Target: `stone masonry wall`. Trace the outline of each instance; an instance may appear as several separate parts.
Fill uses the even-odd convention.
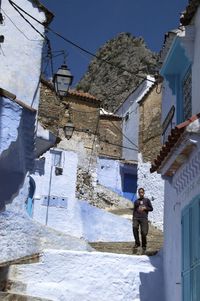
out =
[[[113,117],[101,117],[100,119],[99,132],[100,146],[99,155],[114,157],[121,158],[122,152],[122,132],[121,132],[116,128],[121,128],[121,119],[117,119]]]
[[[155,159],[160,149],[161,145],[161,99],[162,93],[158,94],[156,91],[156,85],[152,89],[141,103],[139,109],[140,114],[139,127],[139,148],[142,155],[144,163],[145,162],[151,161]],[[158,91],[161,89],[158,87]]]
[[[68,120],[70,114],[71,118],[77,131],[82,131],[88,133],[95,133],[96,131],[99,114],[99,102],[95,102],[83,100],[78,97],[73,96],[69,95],[62,100],[56,95],[54,91],[46,85],[42,84],[41,87],[41,100],[39,108],[39,120],[43,125],[43,126],[47,128],[57,134],[59,127],[63,127]],[[69,108],[65,107],[64,103],[69,104]]]

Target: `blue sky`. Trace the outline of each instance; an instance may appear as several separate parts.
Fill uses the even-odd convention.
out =
[[[53,12],[55,16],[53,22],[49,26],[70,40],[84,48],[94,53],[108,40],[114,37],[121,32],[129,32],[134,36],[141,36],[145,39],[146,44],[152,51],[159,52],[163,44],[164,36],[166,32],[179,26],[180,13],[184,10],[188,2],[187,0],[132,0],[40,0],[49,10]],[[91,58],[90,56],[73,47],[61,39],[49,33],[49,37],[52,43],[52,47],[53,51],[64,50],[68,53],[67,63],[74,77],[74,81],[73,85],[75,85],[86,71]],[[62,57],[60,56],[54,58],[54,71],[56,72],[58,66],[62,64]]]

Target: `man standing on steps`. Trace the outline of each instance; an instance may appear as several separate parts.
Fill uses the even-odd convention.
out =
[[[148,233],[148,213],[149,211],[153,211],[153,208],[151,203],[149,199],[144,197],[144,192],[145,194],[144,188],[139,188],[138,190],[139,198],[134,202],[133,217],[133,232],[135,240],[135,248],[136,248],[140,247],[139,230],[139,226],[141,234],[142,248],[144,254],[146,250],[147,240],[146,238]]]

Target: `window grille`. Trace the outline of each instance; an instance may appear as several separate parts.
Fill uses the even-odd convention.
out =
[[[183,82],[183,120],[186,120],[190,118],[192,114],[192,76],[191,67],[186,74],[184,79]]]

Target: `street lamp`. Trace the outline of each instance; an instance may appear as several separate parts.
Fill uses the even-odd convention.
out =
[[[55,89],[57,94],[60,96],[65,96],[67,93],[69,89],[69,87],[72,83],[73,79],[73,77],[71,73],[66,64],[63,64],[58,70],[56,74],[54,74],[53,80]]]
[[[71,138],[75,128],[73,123],[72,122],[70,118],[69,118],[68,122],[66,124],[63,129],[64,130],[64,134],[67,139],[69,140]]]

